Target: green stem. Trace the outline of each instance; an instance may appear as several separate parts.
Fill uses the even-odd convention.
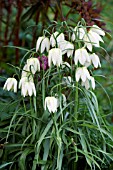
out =
[[[36,123],[34,118],[32,118],[32,133],[33,131],[32,135],[31,142],[32,144],[35,139],[36,129]],[[35,115],[34,112],[35,114],[34,110],[32,100],[31,96],[30,98],[30,103],[31,115],[35,116]]]
[[[59,79],[59,92],[60,96],[59,94],[60,98],[59,97],[60,101],[60,103],[59,101],[60,105],[61,115],[61,119],[60,124],[62,120],[63,121],[62,106],[62,99],[61,86],[62,79],[59,67],[58,69]]]
[[[78,116],[78,82],[76,82],[76,86],[75,97],[75,118],[77,122]]]
[[[34,95],[33,100],[33,102],[34,110],[37,116],[37,110],[36,101],[36,97]]]
[[[77,123],[78,117],[78,82],[76,82],[76,86],[75,97],[75,118],[76,124],[75,127],[77,131],[77,125],[78,127]],[[73,163],[74,169],[75,170],[77,170],[77,162],[75,162]],[[77,144],[77,136],[76,134],[75,141]]]
[[[56,134],[58,137],[58,130],[56,122],[56,115],[55,117],[56,111],[53,116],[52,114],[52,116],[53,124],[55,128]]]
[[[73,170],[77,170],[77,162],[73,162],[73,166],[72,164],[73,168],[72,166]]]
[[[43,103],[43,107],[44,109],[45,97],[45,81],[44,72],[44,68],[43,70],[43,74],[42,87],[42,93]]]
[[[31,115],[33,111],[32,101],[32,98],[30,96],[30,105]]]
[[[25,112],[26,114],[26,106],[24,100],[24,96],[22,99]]]

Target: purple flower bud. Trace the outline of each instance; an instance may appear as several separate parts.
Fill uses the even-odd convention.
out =
[[[92,8],[93,3],[91,2],[93,1],[89,1],[87,2],[88,8],[88,9]]]
[[[48,60],[47,56],[42,56],[40,57],[39,55],[38,57],[40,64],[40,68],[46,70],[49,68],[48,65]]]

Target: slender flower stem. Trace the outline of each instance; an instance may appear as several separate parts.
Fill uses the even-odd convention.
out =
[[[78,82],[76,82],[76,86],[75,95],[75,109],[74,107],[75,111],[74,109],[75,117],[76,124],[75,127],[77,132],[77,127],[78,113]],[[73,169],[76,170],[77,170],[77,162],[73,162]],[[77,134],[75,138],[76,144],[77,142]]]
[[[45,96],[45,82],[44,71],[44,67],[43,70],[43,74],[42,87],[42,91],[43,103],[43,107],[44,109]],[[44,65],[44,64],[43,63],[43,65]]]
[[[32,134],[31,143],[34,141],[36,132],[36,123],[34,118],[33,116],[32,123],[32,131],[33,133]],[[31,115],[34,116],[35,116],[35,114],[32,101],[32,97],[30,97],[30,103]]]
[[[78,118],[78,82],[76,80],[75,88],[76,86],[75,95],[75,106],[74,110],[76,122]],[[76,68],[77,70],[78,66],[78,64]]]
[[[36,97],[34,95],[33,100],[33,104],[34,110],[37,116],[37,110],[36,101]]]
[[[76,132],[77,130],[77,126],[78,112],[78,82],[76,82],[76,86],[75,97],[75,106],[74,110],[75,116],[75,122],[76,120],[75,126]],[[77,170],[77,162],[74,162],[73,160],[72,165],[73,170]],[[77,136],[76,134],[75,141],[77,144]]]
[[[76,86],[75,97],[75,118],[77,122],[78,116],[78,82],[76,82]]]
[[[24,100],[24,96],[22,99],[25,112],[26,114],[26,106]]]
[[[62,77],[61,76],[60,69],[58,67],[59,80],[59,88],[60,100],[60,104],[61,116],[62,122],[63,120],[62,107],[62,99],[61,86]]]
[[[78,116],[78,82],[76,80],[76,85],[75,98],[75,118],[77,122]],[[79,42],[78,44],[79,48],[81,48],[81,44]],[[76,69],[80,66],[78,64]]]
[[[33,111],[32,101],[32,97],[30,97],[30,103],[31,115]]]

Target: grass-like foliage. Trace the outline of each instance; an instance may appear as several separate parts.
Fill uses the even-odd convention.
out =
[[[0,140],[2,144],[0,146],[0,158],[1,162],[0,169],[17,170],[39,170],[37,169],[46,170],[84,170],[88,169],[95,170],[108,167],[113,158],[112,150],[113,146],[113,138],[112,129],[106,119],[106,116],[99,111],[98,101],[94,92],[95,86],[95,82],[93,70],[101,66],[101,63],[99,57],[96,53],[97,47],[101,48],[100,43],[104,40],[101,38],[105,35],[104,31],[95,25],[87,27],[84,20],[83,20],[77,24],[75,28],[69,27],[66,22],[58,23],[54,22],[50,27],[43,31],[43,36],[38,38],[36,45],[36,51],[23,49],[27,52],[23,57],[19,67],[15,67],[15,73],[13,78],[8,78],[3,88],[7,90],[12,90],[16,93],[19,86],[18,94],[13,94],[13,92],[4,92],[5,99],[2,98],[0,104],[0,116],[1,120],[0,127]],[[14,47],[17,48],[24,49],[20,47]],[[18,80],[19,85],[16,84]]]

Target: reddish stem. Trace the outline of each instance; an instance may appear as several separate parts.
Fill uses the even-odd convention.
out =
[[[19,46],[19,35],[20,23],[20,19],[23,8],[22,5],[22,1],[21,0],[17,0],[17,9],[18,9],[16,17],[16,22],[15,35],[14,44],[15,46]],[[19,59],[19,50],[17,48],[15,49],[16,59],[15,58],[16,65],[18,63]]]

